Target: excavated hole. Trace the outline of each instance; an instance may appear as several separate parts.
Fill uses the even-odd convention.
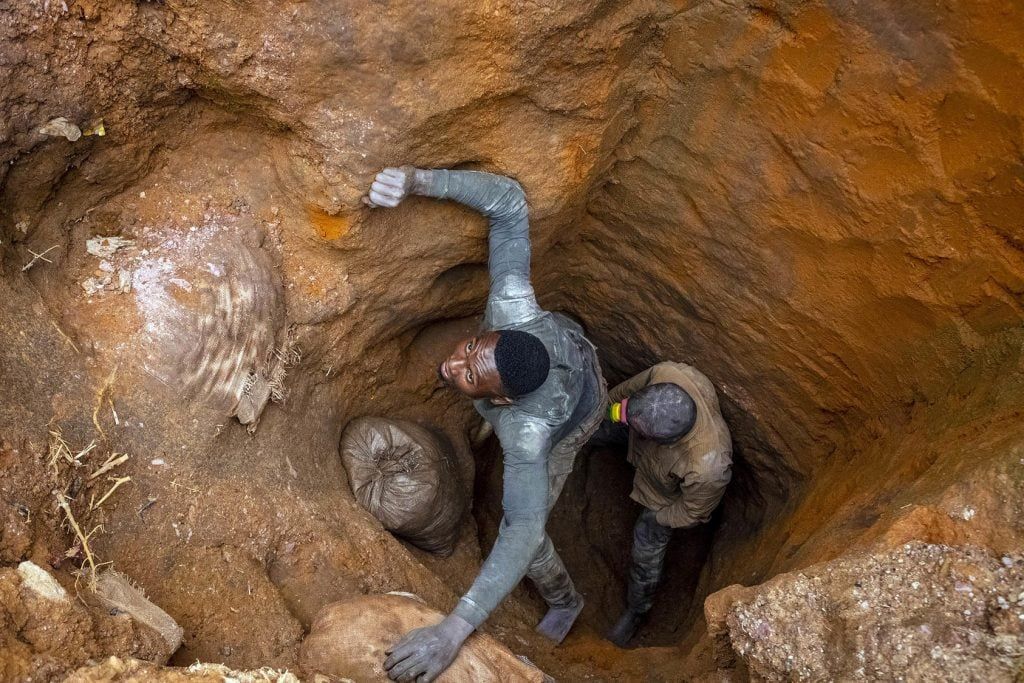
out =
[[[643,508],[630,498],[635,469],[627,462],[624,450],[589,447],[579,453],[573,470],[549,519],[547,530],[586,602],[580,623],[603,634],[611,627],[624,606],[634,522]],[[784,493],[744,461],[744,444],[751,444],[763,450],[771,450],[759,440],[755,419],[723,401],[734,442],[734,477],[722,503],[709,522],[693,529],[675,531],[665,560],[665,572],[649,617],[631,647],[679,645],[699,618],[709,586],[700,582],[716,540],[724,509],[728,506],[742,509],[739,522],[730,529],[731,535],[743,537],[756,533],[766,510],[777,504]],[[502,514],[502,450],[493,435],[475,451],[476,470],[473,505],[482,550],[492,547]],[[545,605],[527,579],[519,590],[541,611]],[[630,374],[604,368],[610,387]],[[637,357],[649,355],[637,349]]]

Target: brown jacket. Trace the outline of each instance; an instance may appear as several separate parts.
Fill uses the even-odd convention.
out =
[[[682,363],[662,362],[618,385],[608,393],[611,402],[618,402],[647,385],[664,382],[675,383],[689,393],[696,403],[697,419],[693,429],[676,444],[664,445],[640,438],[630,429],[628,459],[636,468],[631,498],[655,512],[659,524],[676,528],[688,528],[707,521],[720,500],[731,477],[732,448],[730,434],[721,414],[715,389],[708,378],[691,366]]]

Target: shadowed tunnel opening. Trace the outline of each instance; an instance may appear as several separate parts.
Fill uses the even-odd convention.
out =
[[[625,605],[625,592],[634,524],[643,507],[629,499],[635,470],[626,460],[625,449],[586,447],[577,456],[573,470],[549,519],[547,529],[586,602],[580,623],[600,633],[607,632]],[[769,448],[759,440],[753,418],[738,411],[733,404],[723,402],[734,443],[733,477],[722,503],[709,522],[692,529],[674,531],[667,555],[663,580],[646,624],[631,645],[635,647],[679,645],[701,620],[703,600],[715,580],[708,562],[725,509],[731,511],[733,536],[744,537],[756,534],[767,513],[783,508],[795,480],[773,481],[774,471],[763,473],[753,470],[744,457],[749,444],[763,453]],[[494,542],[502,512],[502,450],[493,434],[473,449],[473,512],[481,551],[485,554]],[[458,320],[427,324],[416,333],[412,345],[418,352],[407,355],[408,360],[423,364],[435,363],[449,351],[455,340],[477,328],[479,320],[473,316]],[[545,605],[527,579],[514,594],[542,611]],[[464,408],[468,402],[439,385],[432,396],[452,398]],[[610,386],[628,377],[624,373],[605,369]],[[637,347],[617,355],[651,357],[650,352]],[[776,455],[777,466],[787,476],[783,459]]]

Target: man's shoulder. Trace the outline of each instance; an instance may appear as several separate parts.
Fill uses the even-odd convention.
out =
[[[715,395],[714,385],[709,378],[695,367],[682,362],[666,361],[652,366],[651,371],[652,383],[665,382],[670,382],[678,384],[688,390],[693,388],[697,389],[703,394]]]

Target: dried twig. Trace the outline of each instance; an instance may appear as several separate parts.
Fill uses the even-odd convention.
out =
[[[143,514],[157,502],[159,498],[149,497],[146,502],[141,505],[137,511],[138,516],[143,519]]]
[[[88,477],[87,481],[91,481],[96,478],[128,460],[130,456],[126,453],[119,456],[116,452],[111,454],[101,467]]]
[[[56,329],[61,336],[69,343],[76,353],[81,353],[80,349],[77,346],[71,338],[58,326],[55,321],[51,321],[52,326]]]
[[[94,425],[101,435],[106,435],[100,424],[98,418],[99,412],[102,406],[102,402],[104,397],[111,388],[117,373],[119,366],[115,366],[108,377],[104,381],[95,395],[96,401],[92,417]],[[113,406],[111,401],[111,408],[113,411]]]
[[[199,492],[198,490],[189,486],[181,484],[174,480],[169,483],[174,488],[179,488],[187,490],[194,494],[198,494]]]
[[[50,432],[51,438],[49,449],[49,455],[48,464],[52,471],[53,478],[56,478],[58,474],[58,466],[60,461],[63,460],[75,467],[82,467],[81,459],[96,447],[95,441],[91,442],[86,448],[73,455],[67,442],[63,440],[62,434],[59,430]]]
[[[68,498],[61,491],[54,491],[59,507],[64,513],[67,521],[81,545],[86,561],[90,568],[90,580],[95,586],[96,565],[94,557],[89,546],[89,539],[95,531],[101,527],[97,526],[88,535],[84,534],[75,519],[70,507]]]
[[[21,269],[23,273],[33,267],[37,262],[41,260],[47,263],[53,263],[48,259],[44,255],[55,249],[60,245],[54,245],[39,254],[31,249],[27,249],[34,257]]]
[[[90,505],[90,512],[91,512],[97,509],[113,494],[115,490],[123,484],[132,481],[130,476],[120,478],[112,477],[108,477],[108,481],[112,481],[114,482],[110,489],[96,502]]]

